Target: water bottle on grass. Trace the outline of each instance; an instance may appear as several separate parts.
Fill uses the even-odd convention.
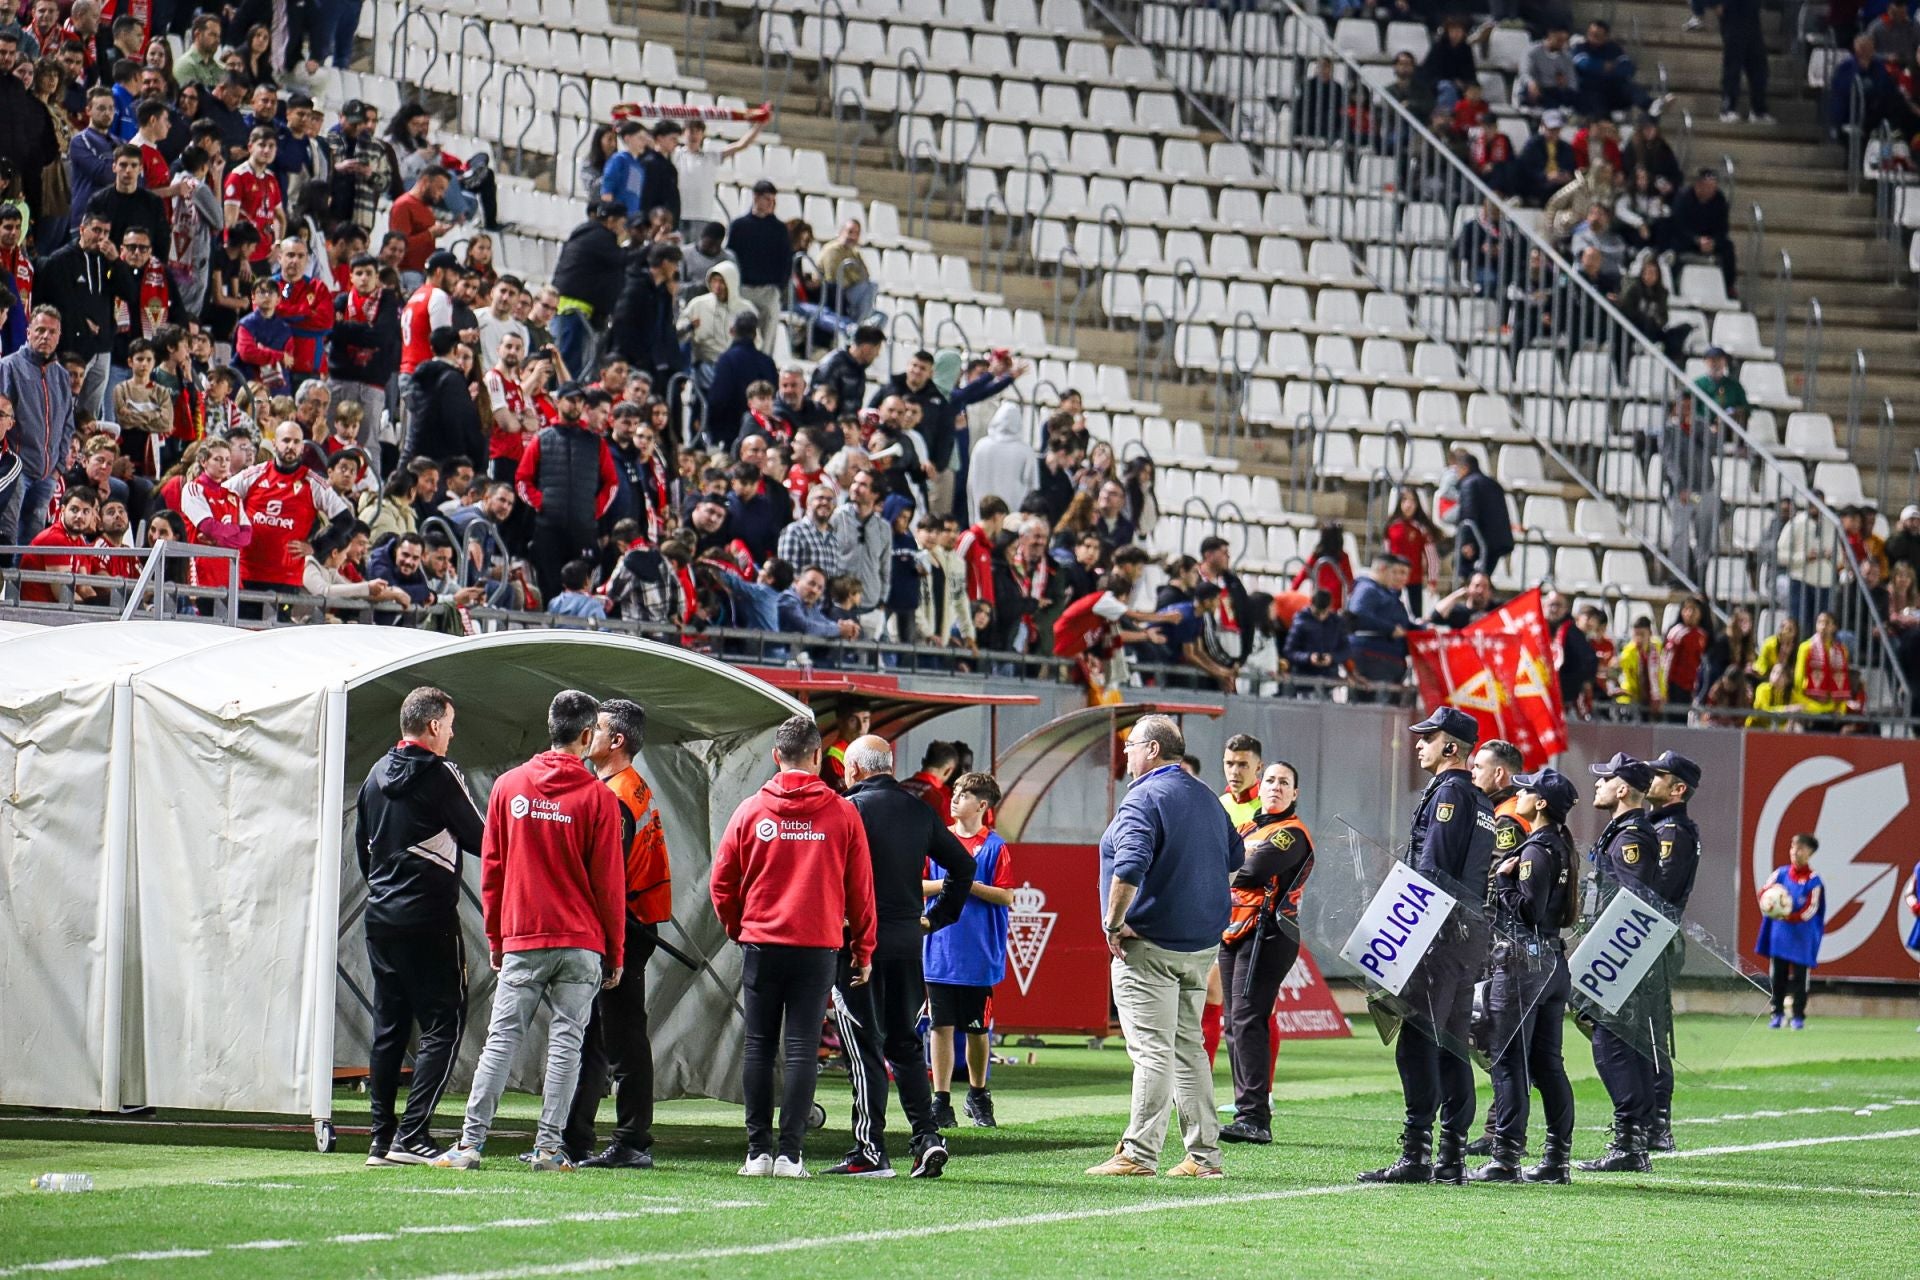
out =
[[[87,1192],[94,1189],[94,1183],[91,1175],[83,1173],[45,1173],[30,1180],[30,1189],[42,1191],[69,1192]]]

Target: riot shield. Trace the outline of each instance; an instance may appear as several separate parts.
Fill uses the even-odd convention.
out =
[[[1364,993],[1373,1023],[1386,1044],[1410,1027],[1462,1060],[1486,1062],[1497,1056],[1520,1030],[1546,990],[1554,958],[1551,953],[1524,956],[1530,943],[1489,917],[1486,886],[1468,887],[1440,873],[1417,871],[1404,857],[1340,818],[1341,834],[1316,851],[1315,871],[1302,896],[1299,912],[1300,941],[1316,955],[1328,980],[1344,982]],[[1513,963],[1503,967],[1504,983],[1491,980],[1491,957],[1513,947]]]
[[[1663,1097],[1670,1097],[1675,1075],[1717,1070],[1731,1060],[1769,1012],[1769,995],[1757,959],[1741,955],[1637,882],[1602,883],[1596,879],[1586,885],[1582,927],[1567,943],[1571,982],[1570,1007],[1581,1030],[1591,1037],[1603,1031],[1652,1063]],[[1686,1037],[1675,1037],[1675,1007],[1698,1015]]]

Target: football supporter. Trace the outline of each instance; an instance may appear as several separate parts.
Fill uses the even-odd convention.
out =
[[[957,771],[959,752],[958,743],[934,740],[924,749],[919,771],[899,783],[901,788],[926,803],[943,820],[951,814],[953,794],[948,785]]]
[[[231,475],[232,446],[224,439],[208,438],[202,442],[197,454],[198,472],[180,487],[180,511],[196,544],[242,551],[252,542],[252,524],[239,496],[225,487]],[[230,562],[223,558],[195,556],[188,564],[189,583],[199,587],[226,588],[231,577]]]
[[[306,441],[299,423],[291,420],[280,423],[274,431],[271,460],[255,464],[227,480],[226,488],[238,497],[253,535],[242,550],[240,565],[245,590],[299,595],[303,590],[304,564],[316,526],[324,524],[342,537],[352,524],[353,512],[326,484],[324,477],[308,469],[304,461]]]
[[[65,549],[95,546],[99,517],[99,496],[93,488],[81,484],[68,490],[60,509],[58,520],[42,529],[28,545],[45,549],[21,555],[20,568],[24,572],[92,574],[105,573],[99,557],[60,552]],[[75,602],[86,603],[103,600],[107,589],[82,583],[22,582],[21,601],[38,603]]]

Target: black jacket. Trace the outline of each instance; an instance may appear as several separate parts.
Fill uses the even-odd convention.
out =
[[[1461,478],[1455,517],[1462,543],[1475,546],[1478,551],[1476,561],[1484,565],[1491,558],[1503,557],[1512,551],[1514,544],[1505,491],[1494,478],[1483,472],[1475,471]]]
[[[484,823],[455,765],[420,746],[404,742],[390,749],[371,769],[357,796],[356,859],[369,888],[365,921],[368,931],[449,931],[456,928],[460,879],[458,854],[480,855]]]
[[[34,303],[55,306],[62,314],[61,350],[74,352],[89,358],[111,350],[116,336],[113,304],[116,280],[123,268],[96,251],[83,250],[75,238],[42,262],[36,276]]]
[[[620,286],[613,310],[609,336],[613,349],[630,362],[646,371],[677,370],[682,366],[681,346],[675,326],[675,299],[668,289],[655,281],[644,251],[629,252],[624,264],[624,283]]]
[[[866,369],[843,348],[834,352],[817,366],[811,380],[812,385],[827,385],[833,387],[838,396],[838,412],[856,412],[865,399]]]
[[[334,378],[374,387],[384,387],[397,371],[402,345],[400,326],[400,300],[393,290],[383,290],[371,321],[348,321],[349,296],[345,292],[335,298],[335,320],[329,343],[329,373]]]
[[[920,406],[923,415],[919,430],[927,446],[928,461],[942,472],[952,467],[955,436],[955,411],[948,397],[930,379],[918,392],[908,388],[906,374],[900,373],[881,384],[870,399],[870,407],[876,407],[889,396],[896,396]]]
[[[110,221],[112,241],[117,247],[128,228],[145,229],[149,234],[154,260],[166,262],[172,249],[171,229],[162,201],[143,187],[130,193],[122,193],[110,185],[90,198],[86,211],[106,217]]]
[[[423,456],[437,461],[457,456],[474,460],[486,458],[489,445],[480,423],[478,409],[469,393],[466,376],[450,362],[432,358],[417,367],[408,386],[405,405],[409,424],[402,460]]]
[[[613,232],[599,219],[589,219],[574,227],[563,245],[555,266],[552,283],[558,294],[585,302],[593,307],[593,320],[598,324],[606,320],[620,296],[621,282],[627,268],[626,258]]]
[[[892,776],[881,775],[858,782],[847,791],[847,798],[860,813],[872,859],[877,924],[876,951],[912,949],[917,955],[923,936],[919,923],[923,913],[936,931],[956,921],[968,898],[974,877],[974,860],[929,806],[906,790]],[[925,907],[921,887],[929,858],[947,871],[944,890],[931,907]]]

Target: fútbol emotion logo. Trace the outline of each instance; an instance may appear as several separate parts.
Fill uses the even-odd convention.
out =
[[[755,829],[756,836],[763,841],[770,841],[776,838],[779,832],[778,822],[771,818],[763,818],[757,822]]]
[[[530,801],[526,795],[516,795],[511,798],[509,808],[511,817],[515,819],[521,819],[526,817],[530,809]]]

